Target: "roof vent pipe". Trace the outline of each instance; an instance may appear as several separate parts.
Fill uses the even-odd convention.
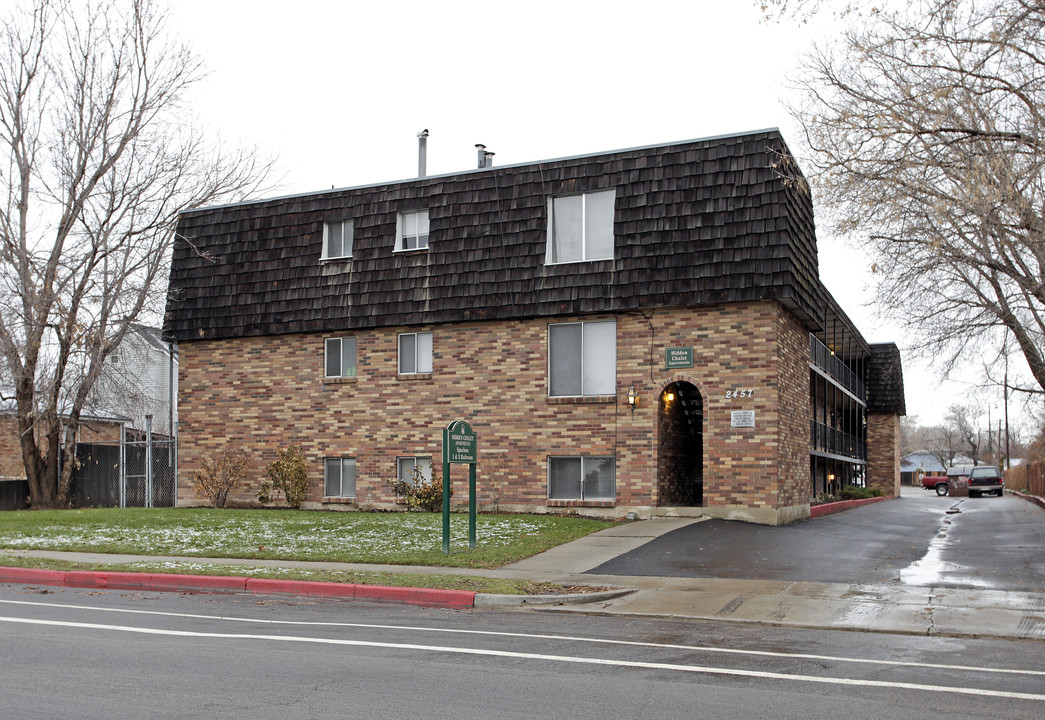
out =
[[[428,129],[423,129],[417,136],[419,141],[418,150],[418,177],[422,178],[426,177],[427,140],[429,133]]]
[[[488,168],[493,166],[493,157],[495,153],[486,151],[486,146],[482,144],[476,144],[475,146],[478,152],[478,169]]]

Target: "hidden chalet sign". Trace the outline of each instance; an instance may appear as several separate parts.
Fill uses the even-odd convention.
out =
[[[452,463],[477,463],[477,435],[466,421],[457,421],[449,425],[445,431],[445,447],[446,457],[445,462]]]
[[[468,422],[460,420],[450,423],[442,432],[443,449],[442,496],[442,547],[444,555],[450,555],[450,498],[451,494],[450,471],[452,463],[468,464],[469,468],[468,486],[469,490],[469,548],[476,548],[476,526],[477,498],[476,493],[477,435]]]
[[[665,355],[665,364],[667,369],[684,368],[689,368],[693,367],[693,347],[679,347],[677,348],[667,348]]]

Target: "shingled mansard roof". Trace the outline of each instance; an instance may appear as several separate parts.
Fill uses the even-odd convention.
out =
[[[906,411],[901,358],[899,348],[894,343],[870,344],[871,355],[868,370],[868,411],[895,414],[902,416],[906,415]]]
[[[180,216],[171,270],[165,337],[178,342],[251,336],[624,311],[663,306],[691,306],[770,299],[779,301],[815,332],[840,319],[864,348],[866,344],[820,282],[812,205],[809,189],[778,130],[770,130],[443,175],[188,211]],[[548,201],[552,196],[615,189],[614,259],[555,265],[546,263]],[[429,209],[430,231],[428,251],[394,252],[397,212]],[[351,219],[355,226],[352,259],[321,261],[324,222]]]
[[[811,201],[803,181],[785,183],[774,166],[790,154],[777,130],[495,168],[191,211],[181,215],[172,265],[166,334],[178,341],[477,320],[578,314],[776,298],[813,325],[822,314]],[[545,261],[548,197],[610,188],[616,189],[614,260],[548,266]],[[428,252],[394,252],[397,212],[428,208],[430,235]],[[353,259],[320,263],[324,221],[354,219]]]

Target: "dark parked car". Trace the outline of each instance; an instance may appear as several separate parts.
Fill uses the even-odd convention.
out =
[[[1003,494],[1004,480],[997,466],[987,465],[973,467],[970,472],[968,489],[970,497],[977,496],[987,493],[996,493],[1000,498]]]

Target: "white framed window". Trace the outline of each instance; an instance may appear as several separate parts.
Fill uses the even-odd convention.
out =
[[[396,251],[422,249],[429,248],[429,210],[421,210],[398,213],[397,220]]]
[[[412,485],[419,481],[430,482],[432,479],[432,461],[431,457],[417,456],[419,457],[397,457],[397,479]]]
[[[613,227],[615,200],[615,190],[611,190],[550,198],[548,202],[548,235],[546,263],[553,264],[608,259],[614,258],[614,242]]]
[[[613,395],[616,391],[616,321],[549,324],[548,331],[549,396],[574,396]]]
[[[416,333],[406,333],[398,335],[398,374],[410,374],[431,373],[433,365],[432,359],[433,355],[433,337],[431,332],[420,332]]]
[[[615,499],[615,459],[611,456],[549,456],[548,461],[548,499],[556,500],[606,501]]]
[[[356,497],[356,458],[324,458],[324,497]]]
[[[352,220],[344,220],[340,221],[328,222],[324,224],[324,229],[322,259],[348,258],[352,256],[354,232],[354,225]]]
[[[329,338],[325,340],[325,376],[329,378],[336,377],[355,377],[357,372],[356,358],[357,352],[357,342],[355,337],[346,337],[342,338]]]

